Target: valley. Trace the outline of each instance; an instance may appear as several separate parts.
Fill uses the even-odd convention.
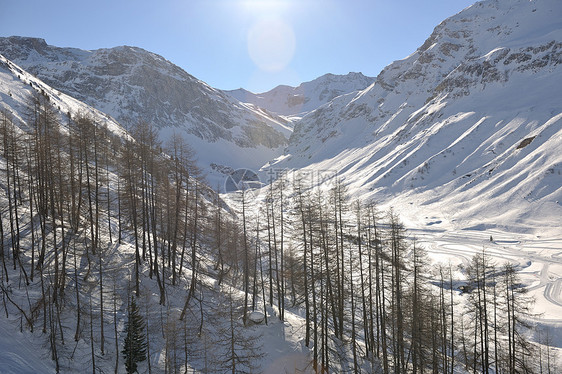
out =
[[[562,25],[562,3],[555,0],[483,0],[441,22],[422,45],[405,58],[388,64],[376,78],[357,73],[324,75],[294,87],[282,85],[264,93],[213,88],[154,52],[127,46],[90,50],[56,47],[39,38],[0,37],[0,195],[1,272],[0,373],[71,372],[131,372],[130,322],[133,299],[139,304],[143,346],[135,348],[140,372],[384,373],[451,372],[555,373],[562,365]]]

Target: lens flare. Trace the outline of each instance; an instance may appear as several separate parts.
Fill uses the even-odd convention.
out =
[[[279,15],[283,12],[287,11],[291,4],[291,1],[287,0],[244,0],[240,2],[246,12],[257,15],[268,15],[275,14]]]
[[[248,51],[251,58],[259,69],[270,72],[276,72],[285,69],[291,61],[294,55],[296,47],[296,39],[292,27],[280,19],[272,18],[268,19],[263,19],[259,21],[252,27],[248,33],[247,38]]]

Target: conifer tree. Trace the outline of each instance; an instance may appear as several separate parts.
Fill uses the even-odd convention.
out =
[[[147,345],[145,335],[144,336],[145,324],[144,319],[140,313],[139,309],[135,302],[134,298],[131,298],[131,303],[129,306],[128,315],[128,319],[125,326],[125,331],[126,335],[124,343],[124,348],[122,352],[124,356],[126,369],[127,373],[133,373],[137,372],[137,363],[146,360],[146,351]]]

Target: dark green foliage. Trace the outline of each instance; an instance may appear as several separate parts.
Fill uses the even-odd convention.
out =
[[[135,302],[134,298],[132,298],[128,311],[128,319],[126,323],[125,330],[126,335],[124,343],[124,348],[122,352],[124,356],[127,373],[133,373],[137,372],[137,363],[146,360],[146,346],[147,348],[146,338],[144,333],[145,327],[145,322]]]

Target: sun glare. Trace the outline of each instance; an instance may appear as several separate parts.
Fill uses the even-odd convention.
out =
[[[242,0],[241,4],[247,12],[257,15],[278,15],[288,9],[290,4],[289,0]]]
[[[251,58],[260,69],[264,71],[274,72],[282,70],[288,66],[294,56],[296,45],[296,40],[295,35],[291,26],[279,19],[264,19],[256,23],[250,30],[247,37],[248,51]]]
[[[240,0],[240,3],[247,14],[252,15],[253,20],[247,34],[247,46],[249,55],[253,62],[261,71],[270,72],[278,72],[285,69],[293,59],[296,47],[296,38],[292,25],[284,19],[288,16],[287,12],[291,7],[291,0]]]

